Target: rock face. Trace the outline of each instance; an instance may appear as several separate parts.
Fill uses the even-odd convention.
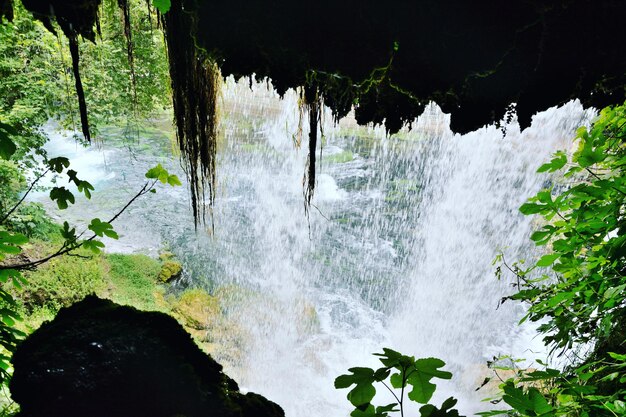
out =
[[[221,416],[228,417],[284,417],[284,412],[279,406],[259,395],[240,393],[236,382],[224,374],[221,366],[197,347],[190,337],[174,319],[162,313],[144,312],[91,296],[80,302],[61,311],[53,321],[45,324],[20,345],[13,359],[15,371],[10,384],[11,395],[21,408],[20,417],[181,417]]]

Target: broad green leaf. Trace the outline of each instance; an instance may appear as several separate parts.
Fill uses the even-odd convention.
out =
[[[15,136],[19,135],[18,134],[18,131],[12,126],[8,124],[0,122],[0,131],[3,131],[10,135]]]
[[[380,406],[376,407],[376,413],[379,414],[392,412],[399,411],[396,407],[399,405],[396,403],[392,403],[384,406]]]
[[[351,412],[350,416],[353,417],[377,417],[377,413],[375,408],[372,404],[368,404],[367,407],[362,406],[357,408]]]
[[[335,388],[338,389],[348,388],[349,387],[355,383],[353,375],[340,375],[335,379],[334,384]]]
[[[62,173],[63,169],[69,167],[70,163],[68,158],[62,157],[57,157],[49,160],[48,161],[48,166],[54,171],[58,173]]]
[[[402,375],[401,373],[393,373],[390,378],[390,382],[393,388],[402,388],[403,384],[403,380]],[[404,386],[406,386],[406,381],[404,381]]]
[[[14,142],[10,139],[8,135],[1,131],[0,132],[0,158],[7,160],[11,158],[12,155],[16,152],[17,148]]]
[[[171,6],[171,0],[153,0],[152,2],[153,4],[161,14],[165,14],[166,13],[170,10]]]
[[[167,177],[167,181],[169,185],[174,186],[181,186],[182,184],[178,177],[176,175],[172,174]]]
[[[446,371],[438,370],[446,364],[439,359],[435,358],[416,359],[415,364],[416,370],[408,374],[407,383],[414,388],[408,393],[408,398],[419,403],[426,404],[432,396],[436,388],[435,384],[430,382],[432,378],[450,379],[453,375]]]
[[[50,192],[50,199],[57,202],[58,208],[62,210],[68,208],[68,202],[74,205],[75,201],[75,197],[69,190],[64,187],[54,187]]]
[[[103,222],[98,218],[93,218],[88,228],[96,235],[100,237],[106,236],[114,239],[118,239],[118,234],[113,230],[113,226],[107,222]]]
[[[95,254],[99,254],[101,251],[101,249],[105,247],[104,243],[101,242],[96,240],[87,240],[82,243],[83,247],[91,251]]]
[[[615,297],[615,296],[620,294],[623,293],[626,288],[626,284],[623,284],[618,286],[609,288],[604,292],[604,297],[603,295],[604,300]]]
[[[15,233],[4,231],[0,231],[0,243],[7,243],[17,245],[22,245],[28,243],[29,240],[28,237],[20,233]]]
[[[370,403],[376,393],[376,389],[374,387],[371,383],[362,383],[357,385],[348,393],[347,398],[354,406],[358,406]]]
[[[0,282],[5,283],[15,278],[21,278],[21,273],[18,271],[14,269],[3,269],[1,270],[0,271]]]
[[[145,174],[146,178],[153,179],[157,179],[161,180],[164,184],[167,180],[168,174],[167,170],[164,169],[161,164],[158,164],[158,165],[154,167],[149,169]],[[162,181],[161,178],[165,178]]]
[[[75,228],[70,229],[69,222],[65,221],[63,226],[60,230],[61,236],[67,241],[71,241],[75,240],[76,237]]]
[[[540,213],[545,211],[547,207],[545,205],[541,205],[533,203],[526,203],[519,207],[520,212],[525,215],[528,215]]]
[[[89,182],[81,180],[79,184],[77,184],[77,188],[79,192],[83,192],[86,198],[90,199],[91,197],[91,193],[94,189],[94,188]]]
[[[542,165],[537,171],[538,173],[545,172],[554,172],[562,168],[567,162],[567,157],[563,151],[557,151],[554,158],[548,163]]]
[[[377,370],[376,370],[374,374],[374,379],[377,381],[382,381],[386,379],[389,375],[390,373],[390,369],[388,368],[381,368]]]
[[[553,264],[561,255],[560,253],[556,253],[552,254],[548,254],[543,256],[537,261],[536,265],[539,267],[547,267]]]

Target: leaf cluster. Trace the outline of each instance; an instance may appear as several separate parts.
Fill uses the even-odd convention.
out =
[[[559,173],[570,183],[565,187],[554,187],[540,191],[519,209],[525,215],[541,215],[545,224],[530,236],[537,245],[546,247],[546,253],[528,267],[521,262],[508,266],[501,254],[497,259],[516,275],[518,292],[507,298],[527,302],[530,308],[524,319],[539,323],[538,329],[548,346],[569,357],[570,363],[564,370],[550,369],[521,373],[518,377],[503,382],[501,399],[514,409],[487,412],[480,415],[543,416],[610,417],[626,415],[626,356],[624,352],[626,336],[626,182],[625,174],[626,160],[626,105],[604,108],[590,127],[580,127],[576,133],[577,148],[570,158],[563,150],[555,153],[553,159],[539,168],[538,172]],[[590,346],[590,352],[580,358],[576,353],[580,346]]]
[[[577,132],[578,147],[569,162],[565,152],[557,152],[552,160],[539,168],[539,172],[553,172],[565,170],[564,177],[574,180],[573,185],[561,192],[554,188],[541,191],[519,208],[524,215],[540,214],[547,223],[530,237],[538,246],[548,246],[548,252],[529,268],[518,272],[523,279],[520,291],[510,298],[529,302],[531,306],[528,315],[529,320],[542,322],[539,328],[546,342],[560,348],[571,348],[578,343],[603,341],[620,326],[626,325],[620,318],[620,310],[624,309],[626,297],[626,262],[626,219],[624,215],[626,196],[626,149],[623,144],[626,134],[626,106],[603,109],[591,128],[581,127]],[[535,274],[543,268],[550,268],[551,273]]]
[[[452,374],[441,369],[446,364],[438,358],[428,358],[416,359],[411,356],[407,356],[388,348],[383,348],[383,353],[376,354],[383,366],[375,370],[370,368],[362,367],[354,367],[347,370],[351,373],[342,375],[336,378],[334,384],[337,389],[351,388],[346,397],[355,408],[351,413],[351,417],[387,417],[390,413],[399,412],[404,415],[404,393],[408,390],[407,399],[423,405],[420,409],[421,417],[459,417],[458,412],[452,408],[456,403],[455,398],[450,398],[445,401],[440,409],[428,403],[436,389],[436,384],[431,381],[436,378],[443,379],[451,379]],[[371,403],[376,394],[376,384],[381,385],[391,392],[397,402],[381,406],[376,406]]]

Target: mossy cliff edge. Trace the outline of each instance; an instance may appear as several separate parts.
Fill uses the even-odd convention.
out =
[[[171,316],[157,312],[144,312],[90,295],[82,301],[61,310],[54,320],[44,324],[20,345],[13,358],[15,371],[9,386],[13,397],[21,406],[20,417],[88,416],[95,417],[177,416],[198,417],[204,416],[243,417],[283,417],[284,413],[279,406],[254,393],[241,394],[235,381],[224,374],[220,365],[199,349],[190,336]]]

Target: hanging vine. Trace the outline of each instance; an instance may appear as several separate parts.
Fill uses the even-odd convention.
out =
[[[173,2],[169,11],[161,16],[162,27],[165,33],[169,61],[177,139],[183,160],[187,178],[190,185],[192,210],[196,227],[200,224],[206,225],[207,214],[213,227],[212,210],[215,196],[216,176],[216,147],[218,135],[218,98],[222,82],[221,74],[218,66],[204,51],[197,47],[193,36],[195,32],[196,22],[192,15],[184,11],[180,2]]]

